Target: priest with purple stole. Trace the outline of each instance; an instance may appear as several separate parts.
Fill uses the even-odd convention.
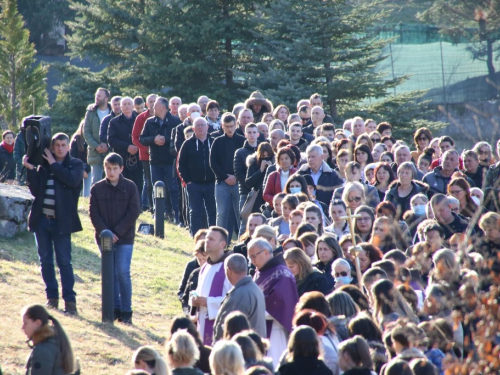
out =
[[[224,252],[228,239],[228,233],[223,227],[212,226],[209,229],[205,239],[205,250],[209,257],[207,262],[200,269],[198,284],[196,291],[196,295],[190,299],[190,305],[196,308],[197,313],[198,329],[205,345],[212,345],[214,322],[222,302],[227,293],[232,287],[226,276],[224,266],[224,259],[231,254]]]
[[[249,259],[256,266],[257,270],[253,279],[264,293],[266,308],[266,313],[267,335],[271,344],[268,354],[273,360],[276,369],[279,365],[279,359],[283,352],[287,347],[288,337],[292,330],[292,322],[295,306],[298,301],[298,296],[295,277],[287,266],[281,254],[273,257],[273,249],[270,243],[266,240],[262,238],[255,238],[247,246]]]

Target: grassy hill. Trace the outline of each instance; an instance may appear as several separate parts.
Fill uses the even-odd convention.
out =
[[[61,312],[53,313],[61,322],[69,335],[82,369],[82,374],[124,374],[129,368],[132,354],[136,348],[142,345],[152,345],[162,352],[164,343],[169,337],[168,332],[172,318],[182,312],[176,296],[176,292],[185,264],[190,258],[193,242],[186,230],[167,224],[165,230],[166,238],[162,240],[151,236],[137,235],[131,269],[133,289],[134,326],[128,326],[118,323],[114,325],[101,323],[101,301],[100,254],[94,239],[94,232],[88,216],[88,200],[81,198],[79,211],[84,230],[73,235],[73,264],[77,281],[75,287],[80,317],[67,317]],[[24,233],[12,239],[0,239],[0,250],[5,250],[13,257],[12,261],[0,260],[0,303],[2,307],[0,314],[0,365],[5,374],[25,374],[24,366],[30,350],[26,344],[26,338],[21,330],[22,323],[20,313],[23,306],[33,303],[45,304],[44,285],[41,276],[33,233]],[[150,215],[142,214],[138,222],[152,222]]]

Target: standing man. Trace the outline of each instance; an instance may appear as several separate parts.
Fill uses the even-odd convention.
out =
[[[133,144],[131,136],[134,124],[137,114],[134,110],[133,98],[125,97],[121,101],[121,114],[114,118],[110,122],[108,136],[108,143],[113,150],[121,156],[124,162],[123,174],[125,178],[133,181],[136,185],[140,194],[142,191],[143,184],[142,171],[142,166],[139,162],[138,147]]]
[[[243,147],[236,151],[234,158],[234,168],[235,176],[238,182],[240,198],[239,209],[240,213],[251,189],[245,184],[246,176],[248,168],[246,162],[247,157],[257,151],[259,132],[257,126],[253,123],[248,123],[245,128],[245,136],[246,140],[244,143]],[[245,230],[246,226],[246,219],[241,219],[239,230],[239,236],[241,236]],[[243,111],[239,113],[245,112],[249,110],[243,110]],[[237,219],[240,219],[238,214]]]
[[[100,127],[99,136],[100,142],[108,145],[108,136],[109,122],[116,116],[120,115],[121,111],[121,104],[122,96],[115,96],[110,100],[112,110],[111,113],[104,117],[101,123]]]
[[[253,114],[251,110],[249,109],[243,109],[239,112],[238,117],[236,133],[242,136],[245,136],[245,131],[246,125],[253,122]]]
[[[239,205],[239,199],[238,182],[235,176],[233,160],[235,154],[238,149],[242,148],[245,142],[245,138],[235,133],[236,129],[236,118],[230,113],[225,113],[222,117],[221,121],[224,134],[214,140],[210,155],[210,166],[214,173],[217,181],[215,185],[215,196],[217,211],[217,225],[226,229],[230,235],[232,235],[234,218],[238,221],[240,212]]]
[[[242,254],[232,254],[227,257],[224,262],[225,273],[227,278],[233,287],[229,291],[222,302],[214,323],[214,342],[223,338],[223,329],[224,321],[228,314],[234,311],[239,311],[246,315],[250,323],[251,328],[255,330],[262,338],[266,337],[266,306],[263,292],[247,274],[247,260]]]
[[[105,178],[93,185],[90,194],[90,204],[89,211],[91,222],[95,229],[95,238],[98,245],[100,233],[104,230],[110,230],[113,234],[113,249],[115,269],[114,282],[114,319],[127,324],[132,324],[132,308],[131,304],[132,288],[130,273],[130,266],[132,257],[135,234],[136,221],[140,213],[140,198],[139,191],[133,181],[126,179],[123,175],[124,164],[121,156],[116,153],[109,153],[104,162]]]
[[[84,165],[80,160],[69,155],[69,137],[63,133],[57,133],[52,138],[51,145],[54,153],[45,148],[43,157],[47,161],[43,165],[36,167],[28,162],[28,155],[23,156],[23,164],[27,171],[27,181],[31,194],[35,197],[28,221],[29,230],[34,232],[41,266],[42,277],[46,286],[47,306],[57,309],[59,304],[59,297],[58,284],[54,269],[53,248],[55,252],[56,261],[59,268],[62,287],[62,295],[65,302],[65,313],[72,315],[77,314],[76,301],[76,294],[74,290],[74,275],[71,260],[71,233],[83,230],[81,224],[78,213],[78,201],[83,179]]]
[[[430,188],[428,192],[428,196],[431,197],[436,194],[447,194],[447,187],[450,182],[452,178],[453,173],[459,170],[459,153],[455,150],[452,149],[445,152],[441,157],[443,159],[442,166],[438,166],[432,171],[428,173],[423,177],[422,181],[427,184],[428,184]]]
[[[304,132],[309,134],[314,135],[314,130],[320,126],[324,123],[325,115],[323,108],[319,106],[312,107],[310,118],[307,117],[307,112],[299,112],[302,122]],[[304,121],[305,120],[311,121],[309,125],[305,126]],[[308,107],[302,107],[301,110],[307,110]]]
[[[205,249],[209,257],[208,261],[201,267],[197,289],[196,288],[197,297],[190,299],[190,305],[197,308],[198,322],[198,330],[205,345],[212,345],[213,337],[214,322],[222,302],[227,293],[232,287],[226,276],[224,268],[224,262],[229,253],[223,253],[228,241],[227,231],[220,227],[213,226],[209,228],[206,238]]]
[[[171,98],[169,102],[170,112],[171,110],[172,115],[179,117],[179,109],[182,104],[182,102],[181,98],[175,96]]]
[[[280,358],[287,345],[287,337],[292,331],[292,320],[296,303],[298,302],[298,296],[295,278],[292,273],[286,265],[282,255],[273,256],[273,249],[270,243],[262,238],[255,238],[248,245],[248,259],[258,268],[253,279],[263,292],[265,298],[266,316],[266,324],[267,336],[270,340],[271,344],[268,354],[273,360],[275,369],[279,363]]]
[[[207,114],[207,105],[210,100],[207,96],[206,96],[203,95],[198,98],[197,103],[201,110],[201,114],[204,116],[208,115]]]
[[[164,181],[169,193],[167,198],[170,202],[171,210],[168,210],[169,205],[167,203],[167,218],[171,218],[176,225],[179,219],[178,192],[178,187],[173,167],[175,157],[169,152],[172,129],[180,124],[180,119],[169,112],[168,99],[158,96],[153,107],[154,111],[154,117],[148,118],[139,138],[141,144],[150,148],[150,162],[152,182],[153,184],[160,180]]]
[[[312,94],[309,100],[310,102],[310,106],[313,107],[318,106],[324,109],[324,104],[323,104],[321,95],[317,93],[313,93],[315,94]],[[332,123],[333,125],[333,120],[331,116],[329,116],[325,111],[325,115],[324,122],[327,123]]]
[[[95,95],[95,103],[88,106],[85,117],[84,132],[84,137],[88,147],[88,163],[91,167],[92,180],[92,184],[102,179],[103,171],[103,160],[108,151],[108,147],[105,142],[101,142],[99,136],[101,123],[105,116],[111,113],[111,107],[108,102],[110,97],[110,92],[104,88],[98,88]]]
[[[203,225],[203,220],[202,215],[205,213],[207,217],[207,222],[210,227],[216,224],[215,181],[215,176],[210,166],[210,149],[213,142],[208,135],[208,124],[206,120],[200,117],[194,121],[194,136],[184,142],[179,153],[178,167],[179,173],[186,186],[190,211],[190,223],[191,235],[194,236]]]
[[[296,122],[289,125],[289,129],[288,133],[290,141],[291,144],[297,146],[300,150],[301,152],[305,152],[306,148],[307,150],[308,142],[303,138],[302,137],[303,133],[302,126],[299,122]]]
[[[154,116],[154,104],[157,98],[157,94],[150,94],[146,99],[146,105],[148,110],[138,115],[135,120],[132,132],[132,142],[139,150],[139,160],[142,165],[144,184],[143,184],[141,200],[142,210],[152,209],[153,207],[152,193],[153,189],[151,175],[149,160],[149,147],[145,146],[141,144],[139,138],[147,119]]]

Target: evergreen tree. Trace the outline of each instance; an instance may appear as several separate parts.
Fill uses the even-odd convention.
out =
[[[35,49],[33,44],[29,42],[29,31],[24,28],[24,21],[17,9],[16,0],[4,0],[2,4],[2,12],[0,16],[0,112],[13,131],[17,129],[19,119],[32,113],[34,100],[36,107],[36,112],[40,113],[47,105],[47,95],[44,80],[47,70],[42,64],[35,65]]]

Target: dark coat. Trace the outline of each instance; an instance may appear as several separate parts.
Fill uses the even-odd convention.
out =
[[[415,180],[414,179],[411,183],[413,187],[410,193],[405,197],[401,198],[398,194],[398,187],[401,185],[397,179],[390,184],[385,196],[384,200],[392,203],[396,208],[396,215],[395,220],[400,220],[403,216],[404,213],[411,209],[410,201],[412,197],[420,193],[426,195],[429,190],[429,186],[425,183]]]
[[[370,369],[366,368],[355,368],[353,369],[348,370],[344,372],[343,371],[343,375],[372,375],[372,371]]]
[[[178,294],[179,299],[181,299],[183,294],[186,287],[187,281],[189,277],[193,270],[200,267],[200,266],[196,257],[195,257],[187,263],[185,267],[182,279],[178,289],[177,296]]]
[[[16,137],[13,155],[14,156],[14,160],[16,164],[16,177],[21,184],[24,184],[26,177],[26,169],[23,165],[22,159],[26,152],[26,144],[25,135],[24,131],[20,131]]]
[[[7,180],[14,180],[16,176],[16,166],[13,153],[9,153],[1,144],[0,147],[0,182]]]
[[[177,368],[172,370],[172,375],[203,375],[203,371],[202,373],[198,368]]]
[[[328,283],[327,285],[328,293],[332,291],[335,283],[334,278],[331,273],[332,271],[332,266],[333,260],[325,264],[320,261],[318,262],[314,265],[318,270],[323,272],[326,278]]]
[[[247,159],[247,174],[245,180],[245,184],[256,192],[257,192],[257,196],[253,207],[252,212],[260,212],[260,207],[264,203],[262,186],[265,174],[265,169],[263,173],[260,168],[260,165],[257,161],[256,154],[251,154]]]
[[[181,123],[180,119],[168,112],[165,118],[165,122],[160,127],[160,120],[157,116],[148,118],[140,135],[139,140],[141,144],[150,148],[150,164],[155,165],[169,165],[173,164],[175,157],[170,152],[170,145],[172,130]],[[157,145],[154,140],[157,135],[161,135],[165,137],[165,144],[161,146]]]
[[[104,117],[101,123],[99,133],[99,139],[101,143],[105,143],[108,144],[108,134],[109,124],[111,120],[117,116],[112,110],[111,113]],[[137,115],[134,110],[135,117]]]
[[[483,184],[484,200],[484,205],[489,211],[496,212],[500,212],[500,206],[498,196],[499,191],[500,193],[500,162],[489,167]]]
[[[293,360],[292,362],[286,363],[280,366],[278,372],[279,375],[302,375],[306,374],[323,375],[333,375],[332,371],[329,369],[323,361],[313,357],[301,357]]]
[[[223,135],[214,139],[210,154],[210,166],[214,173],[218,182],[224,182],[228,177],[228,175],[234,175],[234,156],[237,150],[244,146],[245,138],[234,133],[233,137],[228,137],[227,135]]]
[[[62,360],[59,339],[53,335],[35,345],[28,359],[26,367],[26,375],[50,374],[51,375],[65,375],[62,365]]]
[[[214,183],[215,179],[214,173],[210,167],[210,149],[214,141],[209,137],[203,142],[194,136],[184,142],[179,153],[178,160],[178,171],[183,181],[187,184],[191,182],[202,184]]]
[[[183,311],[187,315],[191,315],[191,306],[189,306],[189,302],[190,296],[191,291],[195,291],[197,289],[199,276],[201,267],[199,267],[194,269],[188,277],[183,293],[180,299]]]
[[[310,274],[303,280],[297,282],[298,295],[299,297],[308,292],[314,291],[318,291],[326,295],[332,289],[328,287],[328,281],[324,273],[313,267],[313,272]]]
[[[83,151],[79,151],[76,139],[73,139],[70,145],[70,156],[74,158],[80,159],[84,165],[84,171],[88,174],[90,174],[91,170],[91,168],[89,164],[87,164],[87,150],[88,146],[83,138],[83,144],[84,148]]]
[[[322,168],[322,172],[318,180],[316,191],[316,198],[320,201],[327,205],[329,205],[333,195],[334,190],[344,184],[343,180],[339,174],[329,167],[327,163],[323,161]],[[310,174],[310,170],[309,165],[305,164],[296,172],[300,175]]]
[[[439,193],[447,195],[447,187],[451,180],[451,176],[449,177],[443,177],[440,172],[441,172],[443,167],[439,166],[432,171],[428,173],[423,177],[422,181],[429,186],[428,196],[430,198],[435,194]]]
[[[123,113],[111,119],[109,123],[108,136],[107,141],[113,151],[117,153],[122,157],[124,164],[127,159],[129,154],[128,149],[129,146],[133,145],[131,136],[136,116],[137,116],[134,111],[131,118],[126,118]],[[137,152],[134,156],[138,161],[139,154]]]
[[[108,229],[112,231],[119,239],[116,244],[134,244],[136,221],[141,212],[139,190],[133,181],[127,179],[120,175],[120,179],[117,185],[113,186],[106,178],[93,185],[90,192],[90,203],[89,212],[91,221],[95,229],[95,234],[96,242],[99,243],[99,235],[103,230]]]
[[[253,147],[245,140],[244,146],[236,151],[234,158],[234,174],[238,182],[239,186],[239,191],[240,195],[248,195],[251,189],[245,184],[246,177],[247,171],[247,166],[246,161],[248,156],[256,152],[259,142],[257,142],[257,146]]]
[[[55,204],[56,217],[58,224],[59,234],[68,234],[82,230],[81,224],[78,213],[78,201],[82,184],[84,167],[82,162],[78,159],[70,157],[69,152],[62,163],[55,162],[49,166],[45,164],[33,169],[27,171],[27,181],[31,194],[35,197],[29,217],[28,222],[29,230],[33,232],[37,231],[42,213],[44,195],[47,181],[50,171],[54,174]]]

